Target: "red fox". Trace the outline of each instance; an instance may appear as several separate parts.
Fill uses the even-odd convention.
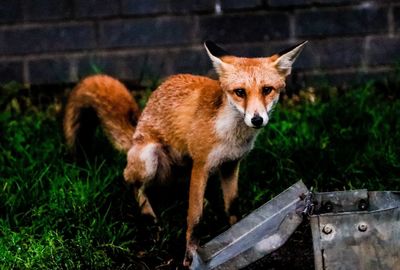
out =
[[[185,266],[190,266],[198,243],[193,233],[201,218],[206,184],[210,173],[219,171],[225,211],[231,223],[236,222],[237,218],[231,211],[232,202],[237,198],[239,166],[240,161],[252,148],[259,130],[269,122],[271,112],[285,86],[285,79],[291,72],[292,65],[302,50],[306,41],[280,53],[266,58],[246,58],[233,56],[209,40],[203,43],[220,79],[214,80],[207,77],[184,74],[171,76],[154,91],[140,117],[138,107],[125,87],[115,79],[102,75],[93,76],[82,81],[72,92],[67,105],[64,123],[65,134],[69,147],[74,145],[79,127],[79,116],[82,108],[91,107],[97,112],[105,132],[116,148],[127,153],[127,164],[123,174],[126,181],[134,186],[136,198],[143,214],[147,214],[157,218],[145,193],[146,186],[151,180],[168,178],[171,166],[189,157],[192,162],[187,220]],[[132,119],[137,123],[135,128],[132,124]]]

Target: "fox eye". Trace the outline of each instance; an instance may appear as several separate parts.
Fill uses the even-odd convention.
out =
[[[237,88],[239,89],[234,89],[233,91],[238,97],[242,98],[246,96],[246,94],[245,89],[241,88]]]
[[[269,86],[264,86],[262,89],[262,94],[264,95],[268,95],[272,92],[273,88]]]

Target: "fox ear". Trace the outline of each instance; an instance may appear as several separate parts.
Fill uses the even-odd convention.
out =
[[[283,51],[279,53],[278,54],[278,58],[279,59],[275,60],[274,64],[279,71],[285,76],[286,76],[290,75],[292,67],[292,66],[294,62],[301,52],[304,46],[308,41],[303,42]]]
[[[215,69],[220,76],[223,72],[223,71],[229,68],[230,64],[226,63],[221,60],[221,57],[229,55],[226,51],[215,44],[214,42],[208,40],[204,42],[204,44],[205,48],[212,62]]]

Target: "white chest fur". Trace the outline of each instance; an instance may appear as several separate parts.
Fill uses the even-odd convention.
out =
[[[215,167],[219,165],[224,161],[240,159],[252,149],[258,132],[259,131],[246,125],[244,121],[244,115],[228,104],[217,116],[215,123],[215,132],[219,140],[219,142],[215,148],[210,153],[208,157],[208,163],[209,167]]]

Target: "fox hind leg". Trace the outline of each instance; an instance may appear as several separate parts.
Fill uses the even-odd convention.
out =
[[[149,200],[145,192],[146,186],[148,183],[156,177],[159,161],[159,152],[162,150],[159,144],[155,143],[148,143],[146,144],[135,144],[128,152],[127,159],[127,163],[126,167],[124,171],[124,177],[126,182],[133,185],[135,198],[140,208],[143,215],[147,215],[152,217],[156,221],[157,219]]]
[[[140,208],[141,212],[142,215],[151,217],[156,224],[157,222],[157,217],[153,209],[145,192],[146,185],[143,185],[139,187],[140,188],[134,187],[134,195],[137,202]]]

